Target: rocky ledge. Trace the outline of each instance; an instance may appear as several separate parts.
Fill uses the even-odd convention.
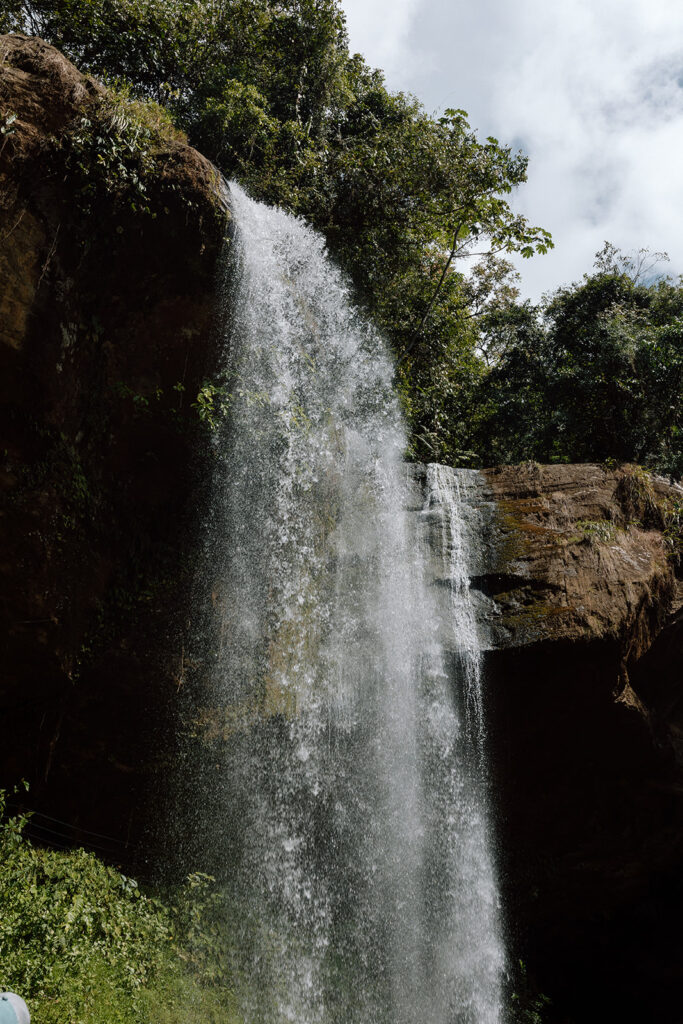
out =
[[[484,679],[492,777],[492,804],[497,813],[500,870],[508,928],[508,949],[531,964],[540,990],[551,994],[555,1003],[543,1020],[600,1024],[607,1020],[679,1024],[677,993],[683,984],[683,947],[679,925],[683,908],[683,617],[681,606],[681,532],[683,489],[632,466],[522,464],[475,472],[459,470],[453,488],[469,561],[470,589],[484,655]],[[413,466],[411,512],[427,537],[428,568],[446,645],[455,643],[445,592],[450,576],[443,568],[454,540],[443,508],[433,502],[427,467]]]
[[[623,639],[625,663],[641,656],[661,629],[664,617],[679,609],[681,602],[674,570],[674,536],[667,537],[667,512],[683,500],[683,488],[629,466],[613,469],[592,465],[566,465],[544,466],[526,464],[518,467],[500,467],[485,471],[488,497],[496,503],[488,543],[490,554],[488,572],[472,582],[492,603],[488,614],[496,647],[518,646],[550,640]]]

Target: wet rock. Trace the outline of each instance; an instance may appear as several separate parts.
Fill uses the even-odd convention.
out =
[[[683,498],[682,489],[654,479],[633,468],[612,470],[597,466],[535,466],[501,467],[484,472],[490,495],[497,507],[490,544],[492,549],[487,573],[472,583],[491,600],[490,616],[496,631],[495,647],[516,646],[548,640],[626,639],[625,658],[638,657],[647,647],[659,629],[672,601],[675,578],[661,520],[651,524],[631,515],[622,498],[623,481],[636,478],[643,488],[652,488],[653,501]]]
[[[683,955],[679,924],[683,909],[683,590],[667,512],[683,500],[683,490],[632,466],[526,465],[457,472],[473,478],[464,490],[470,507],[463,515],[473,556],[470,583],[484,654],[484,674],[493,801],[498,810],[499,862],[511,957],[521,957],[536,976],[537,986],[555,1000],[548,1020],[592,1022],[657,1020],[658,1024],[678,1024]],[[430,510],[427,467],[409,466],[410,514],[420,520],[428,549],[427,565],[448,648],[450,606],[443,585],[444,546],[451,542],[440,508]]]

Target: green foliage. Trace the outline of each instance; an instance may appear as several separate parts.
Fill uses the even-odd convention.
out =
[[[186,887],[174,900],[173,911],[176,930],[183,938],[182,956],[191,969],[194,977],[203,983],[209,985],[220,984],[224,978],[230,957],[230,930],[227,926],[229,919],[229,909],[226,895],[216,887],[214,878],[206,873],[196,872],[188,877]]]
[[[338,0],[235,0],[211,4],[198,0],[25,0],[0,0],[0,6],[16,26],[43,35],[88,71],[129,86],[125,109],[82,121],[73,134],[66,165],[89,212],[103,195],[134,212],[155,213],[147,183],[154,166],[154,140],[130,106],[132,95],[163,104],[178,125],[227,177],[237,177],[255,196],[306,216],[327,236],[332,251],[353,280],[363,303],[392,343],[401,363],[400,384],[413,430],[412,454],[430,458],[475,458],[471,432],[476,419],[474,393],[482,372],[475,322],[486,304],[460,268],[477,260],[486,267],[478,283],[495,279],[497,254],[545,252],[552,243],[548,234],[514,212],[508,197],[526,178],[526,157],[490,138],[480,142],[462,110],[448,109],[441,118],[429,117],[415,99],[387,91],[381,73],[368,68],[360,56],[349,54],[343,14]],[[200,416],[212,425],[221,414],[219,395],[203,393],[195,403]]]
[[[200,421],[208,425],[211,430],[216,430],[223,419],[228,415],[232,402],[232,396],[226,386],[209,381],[205,381],[202,385],[192,406],[196,411]]]
[[[96,211],[98,203],[105,199],[109,206],[155,217],[157,213],[150,192],[150,183],[156,173],[158,156],[171,144],[182,140],[183,136],[174,126],[168,112],[151,100],[142,101],[131,97],[129,86],[117,90],[112,86],[91,115],[81,117],[69,132],[56,143],[56,157],[72,184],[82,213],[88,217]]]
[[[664,536],[666,544],[669,548],[677,569],[680,569],[683,562],[683,499],[671,499],[662,505],[662,513],[664,525]]]
[[[123,381],[116,381],[113,387],[116,394],[121,399],[128,400],[132,403],[134,410],[139,414],[145,414],[150,412],[152,404],[158,402],[163,396],[163,389],[157,386],[147,394],[143,393],[132,388]]]
[[[67,977],[82,974],[84,982],[92,967],[106,970],[114,985],[130,993],[142,987],[158,968],[171,935],[171,920],[160,903],[141,894],[136,882],[121,875],[81,849],[67,855],[37,848],[22,840],[15,818],[2,824],[0,835],[2,866],[0,874],[0,901],[4,909],[0,925],[0,957],[4,984],[31,997],[57,997]]]
[[[0,4],[0,33],[6,33],[21,30],[24,23],[23,19],[24,15],[21,0],[3,0]],[[0,64],[2,61],[2,55],[0,52]]]
[[[683,281],[660,279],[648,284],[640,283],[642,266],[648,267],[645,250],[632,259],[621,258],[615,248],[608,246],[598,255],[595,274],[585,276],[583,282],[559,289],[538,308],[513,302],[488,320],[497,342],[495,362],[482,387],[482,397],[489,410],[481,440],[485,460],[514,461],[530,457],[547,460],[638,462],[678,478],[683,471]]]
[[[625,467],[617,485],[616,492],[626,522],[642,526],[660,528],[664,526],[662,514],[654,489],[650,474],[640,466],[631,465]]]
[[[518,302],[515,279],[505,256],[544,253],[553,244],[548,233],[515,213],[510,195],[526,180],[527,158],[491,137],[480,141],[462,109],[449,109],[440,117],[429,117],[414,98],[387,91],[382,74],[350,54],[339,0],[217,0],[0,0],[4,25],[39,33],[65,51],[79,66],[112,81],[117,88],[92,117],[83,117],[63,144],[62,159],[85,213],[96,214],[102,202],[131,214],[157,214],[150,188],[161,152],[174,142],[174,124],[229,177],[237,177],[255,196],[304,215],[326,234],[331,250],[353,280],[359,299],[391,342],[397,357],[397,380],[411,430],[410,456],[456,462],[633,461],[679,477],[683,471],[683,283],[653,275],[664,254],[642,251],[627,257],[608,243],[597,256],[593,273],[547,297],[538,307]],[[214,430],[229,409],[234,391],[212,382],[201,388],[193,409]]]
[[[314,211],[314,219],[324,227],[333,247],[365,295],[381,326],[392,335],[398,352],[405,358],[429,346],[428,337],[444,326],[434,319],[439,307],[452,331],[467,308],[462,279],[455,271],[456,261],[475,252],[490,259],[497,251],[516,251],[534,246],[543,252],[550,243],[548,234],[515,215],[504,197],[526,179],[526,158],[490,139],[481,144],[461,111],[450,110],[438,120],[428,117],[415,100],[387,93],[378,75],[358,66],[353,77],[355,99],[338,122],[337,144],[329,149],[327,190]]]
[[[176,1024],[185,1024],[189,1010],[197,1024],[239,1024],[232,991],[225,979],[225,928],[219,928],[224,900],[214,889],[212,879],[204,875],[189,876],[188,884],[165,900],[143,893],[137,883],[81,849],[65,853],[36,848],[22,837],[27,816],[6,814],[7,794],[0,790],[0,896],[3,912],[0,922],[0,973],[3,988],[15,990],[26,998],[36,1024]]]
[[[191,408],[195,410],[201,422],[207,425],[211,431],[217,430],[222,421],[227,417],[235,401],[240,401],[252,406],[259,406],[264,407],[270,405],[270,395],[263,391],[255,391],[246,387],[240,378],[236,378],[232,381],[223,383],[208,381],[203,383]],[[304,414],[301,408],[297,405],[288,414],[294,423]]]
[[[511,1024],[544,1024],[548,1019],[547,1012],[551,1005],[550,999],[545,995],[539,992],[530,977],[525,963],[520,959],[514,968],[513,989],[509,1002],[507,1021]]]
[[[575,525],[579,530],[581,535],[581,539],[589,543],[601,542],[602,543],[611,543],[615,538],[617,531],[617,525],[609,520],[578,520]]]

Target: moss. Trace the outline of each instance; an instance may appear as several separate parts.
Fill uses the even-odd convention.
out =
[[[158,150],[176,142],[184,145],[188,143],[187,135],[177,127],[168,109],[149,98],[142,99],[133,97],[129,83],[114,79],[107,82],[107,97],[104,104],[111,116],[118,116],[136,127]]]
[[[543,601],[538,601],[525,607],[523,610],[504,616],[504,620],[506,623],[519,625],[530,621],[537,622],[541,620],[556,618],[565,616],[569,614],[575,614],[576,610],[573,606],[560,606]]]
[[[496,528],[498,536],[496,555],[495,572],[507,573],[511,564],[528,554],[536,545],[539,538],[543,537],[549,543],[556,544],[558,539],[557,531],[539,522],[533,521],[530,516],[545,514],[545,508],[535,499],[501,499],[497,501],[497,511]]]
[[[514,631],[520,642],[528,642],[544,638],[552,638],[562,634],[565,620],[569,617],[576,615],[576,608],[572,606],[560,606],[551,604],[546,601],[539,601],[514,612],[502,615],[502,625]]]

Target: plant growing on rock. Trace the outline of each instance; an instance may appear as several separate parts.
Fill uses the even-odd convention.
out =
[[[664,522],[664,537],[676,566],[678,572],[683,561],[683,499],[672,499],[662,505],[661,510]]]
[[[149,187],[158,170],[158,155],[171,144],[183,141],[184,137],[174,126],[167,112],[153,102],[133,99],[128,88],[118,91],[110,89],[92,112],[81,116],[70,132],[54,144],[55,157],[61,170],[70,180],[83,216],[91,216],[102,202],[117,209],[157,217],[157,210]]]
[[[509,1024],[545,1024],[548,1018],[547,1012],[551,1005],[550,999],[545,995],[539,992],[531,980],[525,962],[519,959],[514,969],[513,988],[509,1002]]]

